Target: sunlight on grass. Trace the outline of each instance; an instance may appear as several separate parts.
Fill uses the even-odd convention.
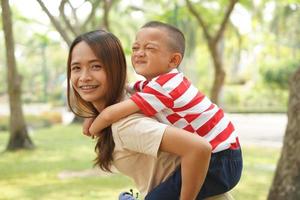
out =
[[[120,192],[127,191],[131,188],[135,189],[133,182],[123,175],[115,174],[107,176],[102,174],[100,170],[96,175],[91,175],[83,177],[72,177],[60,178],[59,174],[63,172],[73,171],[80,172],[88,170],[92,170],[93,160],[95,156],[94,151],[94,141],[82,135],[80,125],[72,125],[68,126],[55,126],[50,128],[34,131],[31,136],[36,146],[34,150],[25,150],[14,152],[0,153],[0,199],[11,200],[19,199],[26,200],[38,199],[47,200],[59,199],[70,200],[88,199],[107,200],[115,200]],[[278,148],[268,148],[253,146],[243,148],[244,164],[244,171],[240,182],[232,192],[233,196],[238,200],[265,200],[267,195],[280,151]],[[4,150],[6,146],[9,134],[0,132],[0,151]]]
[[[262,147],[253,146],[249,147],[244,147],[243,150],[244,165],[243,172],[240,182],[232,192],[233,196],[238,200],[245,200],[243,199],[252,200],[264,200],[267,198],[268,190],[271,184],[274,172],[276,167],[277,161],[279,157],[280,149],[276,148],[268,148]]]

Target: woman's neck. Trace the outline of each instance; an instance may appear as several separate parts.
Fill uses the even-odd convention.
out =
[[[103,102],[94,102],[92,103],[95,108],[96,108],[99,113],[105,108],[105,103]]]

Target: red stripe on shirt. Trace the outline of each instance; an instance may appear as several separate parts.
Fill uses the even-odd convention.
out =
[[[172,113],[174,114],[171,114],[166,117],[171,124],[173,124],[177,121],[182,118],[181,116],[176,113]]]
[[[197,94],[189,103],[182,107],[178,108],[173,108],[172,110],[175,112],[179,112],[184,111],[198,104],[200,104],[200,103],[205,97],[202,93],[198,92]]]
[[[143,91],[143,93],[151,94],[152,95],[159,99],[166,107],[171,108],[172,108],[174,104],[173,99],[172,99],[164,94],[163,94],[156,90],[150,87],[146,86]],[[145,101],[148,99],[144,99]]]
[[[189,123],[190,123],[196,119],[202,114],[198,113],[195,113],[197,114],[188,114],[184,116],[184,119]]]
[[[132,95],[131,98],[137,105],[144,114],[148,116],[152,116],[156,114],[158,112],[146,101],[137,93],[136,93]]]
[[[191,84],[185,77],[182,82],[181,80],[181,83],[173,90],[169,93],[171,97],[175,100],[185,93],[186,89],[187,91],[188,89],[191,85]]]
[[[158,77],[155,81],[156,82],[160,84],[162,86],[171,79],[179,73],[167,73],[169,74],[165,74]]]
[[[236,137],[236,142],[231,144],[230,149],[239,149],[240,147],[240,145],[238,137]]]
[[[185,130],[189,132],[194,133],[195,131],[191,125],[187,125],[187,126],[183,128]]]
[[[222,110],[220,108],[214,115],[213,117],[212,117],[204,124],[198,129],[195,131],[201,136],[205,136],[211,129],[215,127],[224,116],[224,114]]]
[[[211,141],[210,142],[211,146],[212,144],[212,149],[215,149],[217,146],[218,145],[227,139],[234,130],[234,127],[232,123],[230,121],[228,125],[222,132],[221,132]]]

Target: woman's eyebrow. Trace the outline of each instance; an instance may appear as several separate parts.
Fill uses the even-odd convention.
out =
[[[101,63],[101,61],[97,59],[94,59],[87,62],[92,63],[96,62]]]
[[[78,63],[80,62],[73,62],[72,61],[71,66],[76,65],[80,64]]]

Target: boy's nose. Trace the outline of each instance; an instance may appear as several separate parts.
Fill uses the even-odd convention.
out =
[[[141,57],[145,55],[145,51],[141,49],[135,52],[135,54],[136,56]]]

